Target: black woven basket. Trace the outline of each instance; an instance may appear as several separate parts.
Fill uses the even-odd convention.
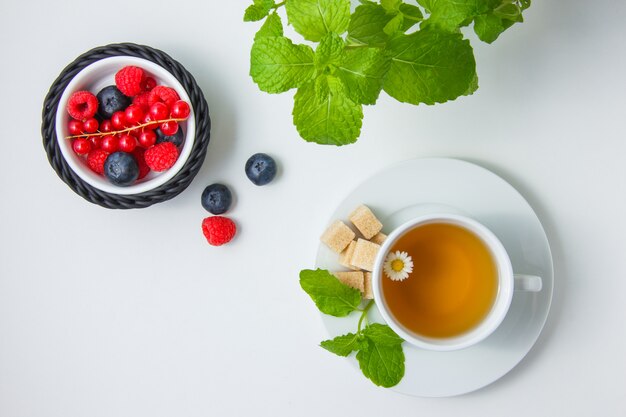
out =
[[[81,55],[64,69],[52,85],[44,101],[42,120],[42,130],[43,144],[51,165],[61,179],[80,196],[93,203],[107,208],[118,209],[144,208],[173,198],[187,188],[200,169],[205,157],[210,137],[210,129],[211,125],[208,106],[202,92],[191,74],[179,63],[163,52],[147,46],[130,43],[122,43],[97,47]],[[128,56],[142,58],[153,62],[169,71],[182,85],[188,94],[195,114],[196,122],[196,136],[191,152],[186,162],[179,172],[167,182],[155,189],[142,193],[130,195],[121,195],[105,192],[94,187],[83,181],[70,167],[65,160],[58,146],[55,121],[59,101],[66,87],[77,73],[87,66],[99,60],[114,56]]]

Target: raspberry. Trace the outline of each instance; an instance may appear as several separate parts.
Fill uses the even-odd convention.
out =
[[[137,163],[139,170],[139,174],[138,179],[144,178],[150,171],[150,169],[146,163],[144,158],[145,150],[137,146],[131,153],[135,159]]]
[[[104,164],[109,154],[109,153],[101,149],[95,149],[90,151],[87,157],[87,163],[90,169],[94,172],[98,174],[104,174]]]
[[[160,172],[164,171],[172,167],[178,158],[179,154],[177,146],[170,142],[162,142],[164,143],[157,144],[149,148],[145,153],[145,160],[148,167],[155,171]]]
[[[141,93],[143,90],[145,75],[144,70],[135,66],[127,66],[116,72],[115,79],[116,86],[125,96],[133,97]]]
[[[144,92],[134,97],[132,103],[140,107],[144,113],[144,114],[147,113],[150,107],[148,103],[149,103],[149,98],[150,92]]]
[[[94,95],[88,91],[77,91],[71,95],[67,105],[67,111],[72,118],[82,121],[94,117],[98,109],[98,101],[95,95]]]
[[[143,84],[143,87],[145,91],[149,91],[153,89],[157,84],[156,80],[152,77],[146,77]]]
[[[236,225],[231,219],[221,216],[212,216],[204,219],[202,223],[202,231],[209,244],[213,246],[220,246],[232,240],[236,233]]]
[[[161,86],[155,86],[150,92],[148,103],[151,107],[155,102],[163,102],[170,108],[176,101],[180,100],[178,93],[173,89],[169,87]]]

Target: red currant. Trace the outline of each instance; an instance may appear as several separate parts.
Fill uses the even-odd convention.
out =
[[[108,136],[102,137],[101,145],[101,149],[107,152],[112,153],[117,151],[119,147],[118,140],[118,138],[114,136]]]
[[[81,121],[75,120],[70,120],[68,124],[68,130],[71,136],[72,135],[78,135],[82,133],[83,133],[83,124]]]
[[[188,119],[190,112],[190,107],[188,103],[182,100],[178,100],[172,105],[171,110],[171,117],[179,119]]]
[[[84,131],[87,133],[93,133],[97,131],[99,126],[99,125],[98,121],[94,118],[88,118],[83,124]]]
[[[149,112],[152,117],[152,119],[156,121],[160,121],[165,119],[167,118],[169,114],[169,110],[166,104],[162,102],[156,102],[150,107],[150,111]]]
[[[155,79],[152,77],[146,77],[145,81],[144,82],[144,89],[145,91],[149,91],[153,89],[157,84]]]
[[[147,148],[155,144],[157,137],[156,133],[152,130],[146,130],[142,131],[138,138],[139,143],[142,147]]]
[[[124,135],[121,135],[118,142],[119,148],[119,150],[123,151],[128,153],[133,151],[136,147],[137,145],[137,141],[135,137],[127,134],[122,134]]]
[[[179,127],[177,122],[173,121],[170,121],[163,123],[160,125],[160,129],[163,134],[167,136],[171,136],[177,133]]]
[[[77,138],[73,140],[72,146],[73,150],[79,155],[84,155],[88,153],[91,149],[91,143],[88,139],[84,138],[80,137],[82,138]]]
[[[100,123],[100,131],[103,132],[110,132],[113,130],[113,126],[111,121],[109,120],[105,120]]]
[[[134,125],[140,123],[144,117],[144,113],[140,106],[136,105],[131,105],[126,108],[125,112],[125,116],[126,120],[130,125]]]
[[[111,118],[111,122],[113,127],[117,129],[121,129],[125,127],[126,121],[126,119],[125,112],[121,111],[118,111],[113,114]]]
[[[102,137],[100,136],[91,136],[89,139],[92,145],[92,149],[97,149],[101,148],[102,142]]]

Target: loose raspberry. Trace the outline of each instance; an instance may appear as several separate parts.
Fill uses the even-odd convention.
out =
[[[77,91],[71,95],[67,105],[67,111],[72,118],[82,121],[94,117],[98,109],[98,101],[95,95],[88,91]]]
[[[232,240],[236,233],[236,225],[231,219],[221,216],[212,216],[204,219],[202,223],[202,231],[209,244],[213,246],[220,246]]]
[[[163,102],[170,108],[176,101],[180,100],[178,93],[173,89],[169,87],[163,86],[155,86],[150,92],[148,103],[151,107],[155,102]]]
[[[140,107],[144,113],[144,114],[148,112],[150,107],[148,103],[149,103],[149,98],[150,92],[144,92],[134,97],[132,103]]]
[[[148,166],[145,161],[145,149],[140,147],[136,147],[131,153],[135,159],[137,163],[139,170],[139,174],[138,179],[142,179],[150,172],[150,168]]]
[[[179,154],[177,146],[170,142],[163,142],[155,145],[146,150],[145,157],[146,164],[153,170],[157,172],[162,172],[172,167],[178,158]]]
[[[98,174],[104,174],[104,164],[109,154],[109,153],[101,149],[95,149],[90,151],[87,157],[87,163],[90,169],[94,172]]]
[[[126,96],[133,97],[141,93],[143,90],[145,75],[144,70],[135,66],[126,66],[117,72],[115,76],[115,82],[118,89]]]

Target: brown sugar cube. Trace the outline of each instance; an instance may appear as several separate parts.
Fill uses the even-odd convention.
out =
[[[355,271],[351,272],[334,272],[333,275],[335,275],[339,281],[353,288],[357,289],[363,293],[364,289],[364,276],[363,272],[359,271]]]
[[[368,207],[364,205],[360,205],[350,214],[349,219],[365,238],[369,240],[370,239],[382,230],[382,223],[379,221]]]
[[[363,239],[358,239],[355,248],[354,253],[350,262],[353,265],[360,268],[371,272],[373,269],[374,262],[377,254],[380,248],[380,245],[371,242]]]
[[[368,299],[372,299],[374,298],[372,288],[372,273],[370,272],[365,272],[364,275],[364,283],[363,298]]]
[[[375,243],[381,245],[386,240],[387,236],[381,232],[378,233],[369,240],[373,243]]]
[[[351,259],[353,255],[355,247],[356,247],[356,241],[354,240],[350,242],[350,243],[347,247],[347,248],[342,251],[339,256],[339,262],[341,265],[354,270],[358,270],[360,269],[350,264]]]
[[[326,244],[329,248],[338,253],[342,252],[356,236],[354,232],[344,223],[338,220],[329,226],[320,238],[322,242]]]

